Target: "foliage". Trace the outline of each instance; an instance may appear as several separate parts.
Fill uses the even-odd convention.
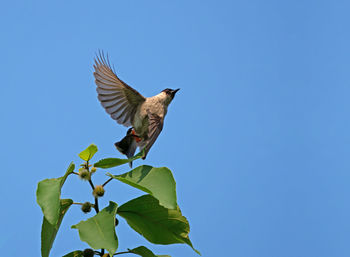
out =
[[[76,225],[71,226],[79,230],[80,239],[88,243],[92,248],[96,249],[103,248],[107,249],[111,256],[116,252],[118,245],[118,240],[115,231],[115,218],[117,210],[117,204],[111,201],[109,206],[105,208],[93,217],[85,221],[82,221]]]
[[[143,191],[153,196],[158,199],[160,204],[167,208],[173,209],[177,209],[176,189],[176,185],[175,181],[171,172],[168,168],[164,167],[160,168],[156,168],[146,165],[142,165],[126,173],[119,175],[112,175],[108,173],[106,174],[111,177]]]
[[[82,212],[89,212],[93,208],[96,214],[92,217],[71,227],[77,229],[81,240],[87,243],[93,249],[77,250],[68,253],[63,257],[82,257],[95,255],[100,256],[106,256],[105,251],[106,249],[110,256],[129,253],[145,257],[171,257],[167,255],[156,255],[143,245],[126,251],[117,252],[118,246],[118,239],[115,228],[119,224],[116,215],[123,217],[132,228],[150,242],[163,245],[179,243],[187,244],[199,254],[193,247],[188,235],[190,230],[188,221],[182,214],[177,204],[176,189],[176,184],[171,171],[165,167],[158,168],[146,165],[142,165],[128,172],[119,175],[105,174],[110,178],[102,185],[95,186],[92,180],[97,168],[107,169],[131,162],[143,156],[142,152],[129,159],[107,158],[97,161],[92,168],[89,162],[98,150],[96,146],[92,144],[78,155],[84,162],[78,172],[74,172],[76,166],[71,162],[64,176],[58,178],[46,179],[38,183],[36,195],[37,201],[43,212],[43,220],[41,236],[41,257],[48,257],[64,216],[72,205],[82,205]],[[118,204],[112,201],[100,212],[98,198],[104,196],[95,192],[103,189],[111,180],[117,180],[143,191],[147,194],[129,201],[118,207]],[[71,199],[61,199],[61,190],[66,180],[71,174],[78,175],[84,181],[88,181],[94,194],[94,204],[88,202],[82,203],[76,203]]]

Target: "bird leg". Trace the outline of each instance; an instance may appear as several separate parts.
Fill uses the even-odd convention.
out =
[[[142,141],[141,137],[137,135],[134,129],[133,129],[131,133],[131,134],[137,143],[141,141]]]

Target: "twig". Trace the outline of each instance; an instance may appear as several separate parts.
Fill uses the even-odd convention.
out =
[[[78,205],[83,205],[83,203],[79,203],[73,202],[73,204]]]
[[[94,199],[95,201],[94,208],[97,214],[98,212],[99,214],[99,210],[98,199],[96,196]],[[95,189],[94,185],[91,179],[91,177],[90,175],[89,183],[93,191]],[[86,162],[86,167],[85,167],[90,173],[89,162],[89,161]],[[104,254],[104,249],[101,249],[101,256],[105,255]]]
[[[94,185],[91,179],[89,179],[90,186],[91,186],[93,190],[95,189]]]
[[[127,253],[133,253],[130,251],[125,251],[123,252],[115,253],[114,255],[126,254]]]
[[[102,186],[103,186],[103,187],[110,182],[113,178],[108,179]]]
[[[94,208],[97,214],[98,212],[99,214],[98,198],[95,197],[95,201]]]

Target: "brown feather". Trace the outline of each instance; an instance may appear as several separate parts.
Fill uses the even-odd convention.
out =
[[[106,59],[102,51],[95,58],[94,70],[95,82],[97,86],[98,99],[100,100],[101,104],[110,115],[114,119],[119,123],[125,126],[130,126],[133,120],[138,107],[145,101],[145,98],[134,89],[118,78],[111,67],[108,57],[108,55]]]

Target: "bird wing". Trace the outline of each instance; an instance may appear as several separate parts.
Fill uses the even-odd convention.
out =
[[[105,58],[103,53],[99,53],[99,55],[95,58],[94,73],[95,81],[97,88],[98,98],[108,114],[115,120],[119,123],[127,127],[132,125],[134,116],[136,112],[139,105],[145,101],[145,97],[144,97],[138,92],[134,89],[118,78],[111,67],[109,60]]]
[[[145,159],[147,155],[147,154],[154,143],[161,132],[163,127],[163,119],[159,116],[155,114],[151,114],[148,110],[149,125],[148,130],[148,138],[146,142],[145,143],[144,154],[143,159]]]

